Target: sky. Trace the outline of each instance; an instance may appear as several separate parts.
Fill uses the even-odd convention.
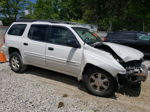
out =
[[[37,0],[29,0],[32,1],[34,3],[36,3]],[[26,14],[29,14],[27,13],[29,12],[25,11]],[[2,17],[1,13],[0,16],[1,17]]]
[[[29,0],[32,1],[34,3],[38,0]]]

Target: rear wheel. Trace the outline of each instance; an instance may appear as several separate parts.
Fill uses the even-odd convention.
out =
[[[86,88],[90,93],[95,95],[98,96],[106,96],[104,97],[110,96],[114,94],[117,87],[116,81],[115,80],[111,75],[106,72],[96,68],[95,69],[93,68],[94,69],[89,69],[84,75],[84,83]]]
[[[20,73],[24,72],[26,69],[26,65],[23,64],[22,59],[19,53],[18,52],[14,52],[10,54],[10,56],[9,61],[11,69],[15,72]]]

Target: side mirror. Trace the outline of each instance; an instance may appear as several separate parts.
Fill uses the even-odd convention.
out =
[[[75,48],[79,48],[80,47],[79,43],[75,40],[68,40],[67,43],[68,46]]]

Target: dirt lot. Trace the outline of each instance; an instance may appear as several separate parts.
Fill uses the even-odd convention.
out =
[[[45,112],[43,111],[50,112],[105,112],[150,112],[150,77],[148,77],[148,80],[142,84],[141,88],[137,89],[127,89],[127,87],[123,87],[120,91],[110,98],[106,98],[98,97],[88,94],[83,87],[79,84],[75,78],[46,70],[41,69],[33,67],[30,67],[26,72],[26,73],[21,74],[17,74],[11,71],[7,63],[4,64],[0,64],[0,112],[32,112]],[[150,66],[150,61],[145,61],[147,62],[143,62],[148,66]]]

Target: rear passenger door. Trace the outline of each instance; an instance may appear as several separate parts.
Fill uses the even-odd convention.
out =
[[[47,28],[48,30],[49,25],[37,24],[32,24],[30,28],[27,36],[28,36],[26,40],[25,39],[23,43],[25,62],[28,64],[39,66],[45,66],[45,51],[46,45],[45,41],[47,33]]]

